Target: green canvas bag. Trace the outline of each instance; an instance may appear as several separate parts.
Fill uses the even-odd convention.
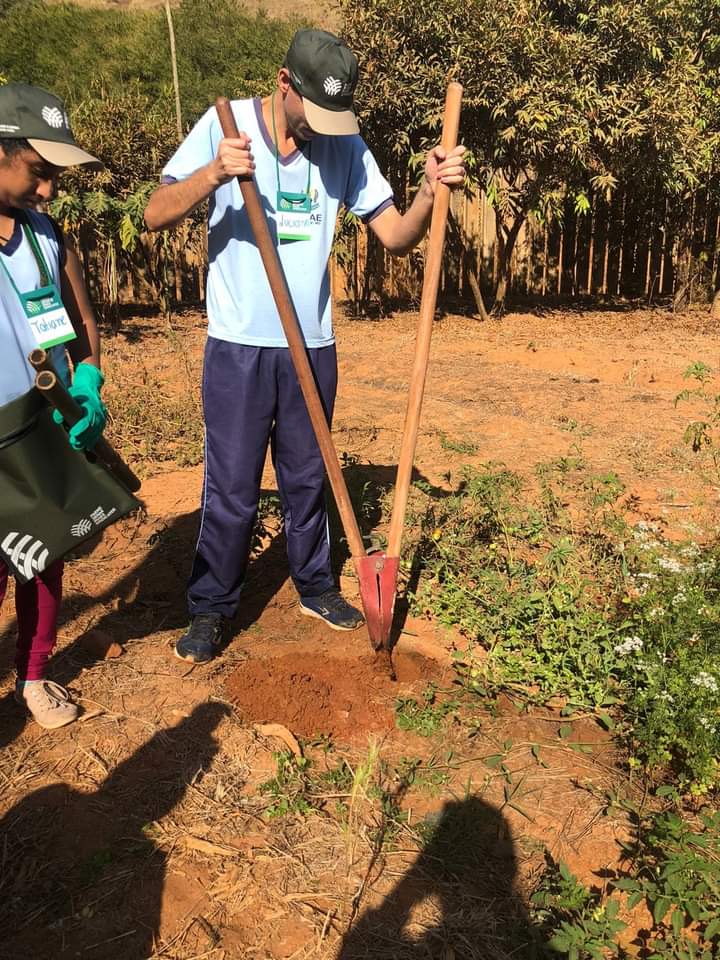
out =
[[[139,507],[140,503],[126,488],[88,453],[72,450],[63,427],[54,424],[50,407],[40,393],[35,388],[0,408],[0,557],[23,584],[101,530]]]

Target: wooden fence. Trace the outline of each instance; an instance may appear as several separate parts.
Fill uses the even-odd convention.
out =
[[[521,230],[512,257],[511,295],[538,298],[598,296],[634,299],[643,298],[650,302],[671,298],[706,301],[720,285],[720,205],[704,190],[687,199],[680,216],[664,196],[642,201],[629,193],[620,193],[609,203],[595,197],[588,213],[578,216],[569,205],[561,221],[540,223],[531,217]],[[478,278],[484,295],[491,300],[499,276],[495,213],[482,192],[453,198],[453,214],[464,251],[449,237],[442,289],[470,298],[471,272]],[[367,268],[368,243],[361,231],[354,240],[354,247],[333,270],[335,296],[361,302],[368,290],[377,290],[367,272],[384,271],[383,293],[394,298],[412,298],[417,286],[417,270],[386,257]],[[379,258],[371,246],[371,260]]]
[[[569,207],[561,220],[541,223],[531,217],[521,230],[513,254],[510,296],[542,299],[596,297],[643,299],[649,303],[674,299],[678,302],[708,301],[720,286],[720,207],[714,194],[702,191],[689,198],[680,211],[661,195],[649,201],[621,192],[609,203],[596,197],[586,215],[578,215]],[[206,252],[204,230],[183,225],[164,245],[164,264],[158,265],[157,239],[152,257],[148,241],[129,259],[116,250],[111,255],[115,281],[108,283],[108,251],[83,231],[80,244],[96,302],[147,302],[159,298],[157,278],[163,270],[171,299],[177,304],[198,302],[203,299]],[[385,254],[362,226],[344,233],[331,263],[333,298],[352,302],[357,312],[384,298],[413,303],[421,287],[422,259],[421,249],[402,261]],[[498,249],[495,230],[495,212],[482,192],[453,198],[452,215],[456,227],[449,233],[440,295],[473,302],[472,285],[478,281],[486,302],[491,302],[498,276]]]

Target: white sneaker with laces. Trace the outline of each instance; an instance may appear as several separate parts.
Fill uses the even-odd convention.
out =
[[[61,727],[74,721],[78,715],[78,707],[70,699],[69,692],[63,687],[58,684],[48,680],[27,682],[16,688],[15,697],[17,702],[25,705],[37,723],[44,728],[53,729]]]

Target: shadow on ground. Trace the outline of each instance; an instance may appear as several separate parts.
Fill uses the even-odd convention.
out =
[[[78,957],[131,960],[143,960],[152,955],[157,945],[167,852],[152,839],[152,824],[171,812],[219,751],[213,732],[229,710],[220,703],[203,703],[174,728],[160,731],[124,762],[120,763],[94,792],[81,793],[63,784],[48,786],[29,795],[8,811],[0,823],[0,848],[3,852],[3,867],[0,876],[0,960],[52,960]]]
[[[535,928],[516,889],[517,855],[508,825],[502,813],[477,797],[470,797],[446,803],[435,821],[427,824],[427,839],[421,853],[379,905],[365,910],[344,938],[337,960],[427,960],[432,957],[441,960],[530,960],[541,955],[539,931]]]

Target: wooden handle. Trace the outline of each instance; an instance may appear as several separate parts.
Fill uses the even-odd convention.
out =
[[[445,233],[449,208],[450,188],[439,182],[436,187],[429,236],[426,253],[424,279],[421,298],[416,349],[410,384],[404,431],[401,446],[387,548],[387,557],[399,556],[423,399],[434,316],[442,264]],[[463,88],[459,83],[451,82],[447,88],[441,145],[447,153],[457,145]]]
[[[68,425],[73,426],[85,415],[83,409],[69,393],[51,368],[52,364],[48,357],[38,359],[42,365],[36,375],[35,386],[45,396],[49,403],[59,411]],[[101,437],[90,452],[132,493],[140,490],[141,482],[106,440]],[[39,351],[34,351],[31,355],[31,362],[35,367],[32,356]]]
[[[351,553],[354,558],[365,555],[363,543],[326,418],[306,352],[306,347],[281,264],[273,242],[254,179],[237,176],[248,217],[281,321],[297,376],[320,449]],[[216,99],[216,108],[223,133],[226,138],[237,138],[239,134],[230,103],[224,96]]]

